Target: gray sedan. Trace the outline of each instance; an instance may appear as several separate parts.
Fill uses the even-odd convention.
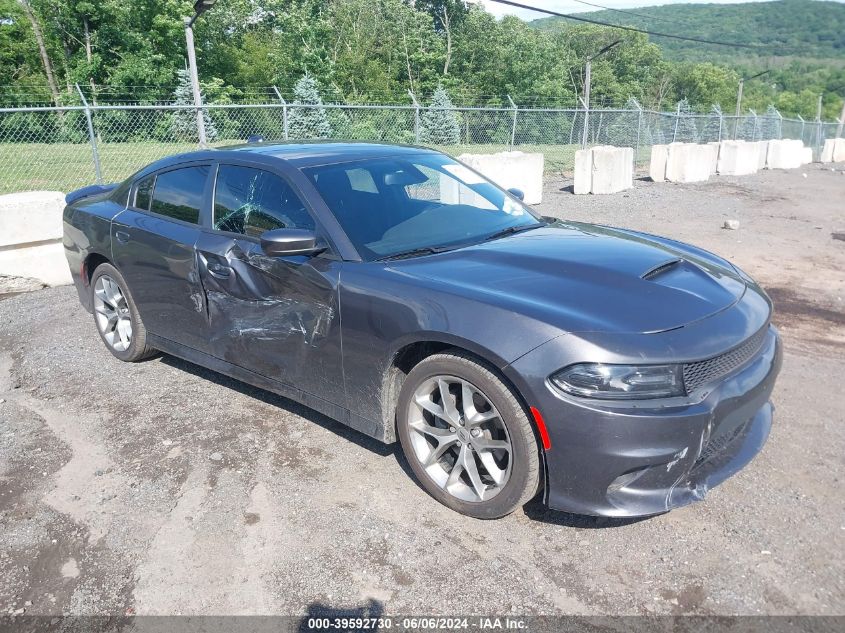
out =
[[[423,148],[361,143],[257,144],[179,155],[153,163],[120,184],[90,187],[70,194],[64,216],[66,253],[78,292],[109,352],[123,361],[139,361],[160,350],[296,400],[387,444],[398,440],[418,481],[432,496],[454,510],[480,518],[501,518],[540,493],[551,508],[586,514],[627,517],[656,514],[703,498],[707,491],[746,465],[765,444],[772,422],[771,391],[782,360],[779,339],[771,323],[771,301],[755,282],[727,261],[692,246],[633,231],[540,218],[522,202],[519,190],[505,191],[447,155]]]

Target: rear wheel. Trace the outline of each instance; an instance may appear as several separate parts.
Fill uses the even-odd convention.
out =
[[[139,361],[154,354],[155,350],[146,345],[146,332],[126,283],[119,271],[110,264],[104,263],[97,267],[92,276],[91,283],[92,303],[95,323],[101,338],[111,353],[119,359],[128,362]]]
[[[422,485],[433,497],[454,510],[478,518],[499,518],[512,512],[533,497],[539,486],[539,451],[530,422],[515,394],[493,371],[475,359],[456,350],[431,356],[420,362],[408,375],[400,392],[397,414],[398,435],[409,464]]]

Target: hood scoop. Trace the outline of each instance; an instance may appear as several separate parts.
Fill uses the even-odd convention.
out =
[[[651,268],[641,275],[641,279],[650,280],[670,270],[679,264],[685,261],[681,258],[674,258],[659,264]]]

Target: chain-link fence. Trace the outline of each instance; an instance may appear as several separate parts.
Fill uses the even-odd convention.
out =
[[[486,153],[513,149],[544,154],[547,172],[572,170],[575,151],[583,146],[602,144],[635,147],[635,161],[640,167],[648,163],[651,145],[675,141],[706,142],[729,139],[760,140],[784,138],[801,139],[818,157],[825,139],[843,135],[841,124],[750,113],[741,117],[726,116],[717,111],[707,114],[668,113],[637,109],[580,109],[504,107],[462,107],[436,111],[417,105],[358,105],[338,104],[300,105],[280,102],[257,104],[206,104],[198,110],[190,105],[87,105],[62,107],[0,108],[0,194],[28,190],[71,190],[96,182],[116,182],[156,159],[196,149],[203,128],[208,145],[216,147],[243,142],[258,135],[270,141],[321,138],[361,140],[428,145],[457,156],[463,152]]]

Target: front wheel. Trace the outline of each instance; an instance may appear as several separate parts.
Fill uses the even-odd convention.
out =
[[[111,353],[119,359],[128,362],[139,361],[154,354],[155,350],[146,345],[146,331],[124,278],[116,268],[109,264],[104,263],[97,267],[92,276],[91,283],[92,302],[95,323],[101,338]]]
[[[478,518],[491,519],[505,516],[526,503],[538,490],[540,471],[539,449],[529,419],[513,391],[490,369],[475,359],[456,350],[427,357],[408,373],[399,395],[397,413],[397,429],[404,453],[414,473],[426,491],[443,504],[461,513]]]

